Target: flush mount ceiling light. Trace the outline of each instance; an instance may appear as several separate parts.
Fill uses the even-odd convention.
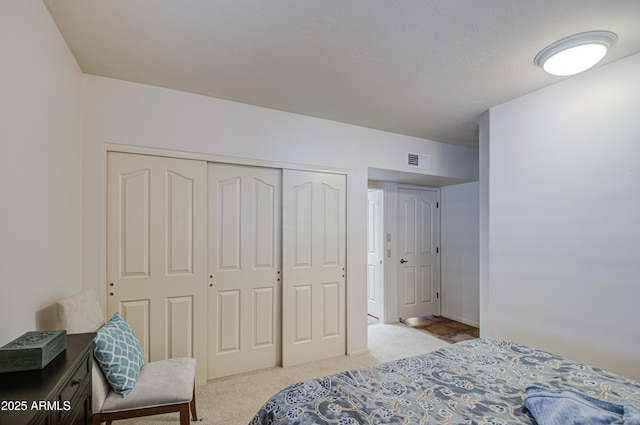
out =
[[[591,31],[570,36],[560,40],[550,45],[538,53],[534,59],[534,63],[542,68],[548,73],[559,76],[564,76],[573,75],[584,71],[590,68],[599,62],[605,55],[608,49],[617,39],[616,34],[608,31]]]

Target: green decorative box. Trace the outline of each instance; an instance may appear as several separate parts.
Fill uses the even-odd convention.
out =
[[[0,373],[33,370],[42,369],[61,353],[66,349],[66,330],[55,330],[53,331],[34,331],[28,332],[4,346],[0,350]]]

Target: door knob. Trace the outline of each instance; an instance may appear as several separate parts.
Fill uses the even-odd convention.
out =
[[[400,263],[404,264],[404,263],[408,262],[408,260],[402,259],[401,258]]]

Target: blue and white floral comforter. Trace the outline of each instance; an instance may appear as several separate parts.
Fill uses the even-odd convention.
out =
[[[523,402],[526,386],[533,384],[548,388],[570,388],[593,397],[617,403],[640,407],[640,383],[539,350],[515,343],[501,340],[481,338],[463,342],[429,353],[362,369],[353,370],[295,384],[274,395],[256,414],[250,425],[335,424],[341,425],[362,424],[537,424]]]

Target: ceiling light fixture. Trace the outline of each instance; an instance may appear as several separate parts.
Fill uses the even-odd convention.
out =
[[[590,68],[599,62],[605,55],[608,49],[617,39],[616,34],[608,31],[591,31],[570,36],[553,43],[545,48],[537,54],[534,60],[535,64],[541,67],[548,73],[559,76],[564,76],[573,75],[584,71]]]

